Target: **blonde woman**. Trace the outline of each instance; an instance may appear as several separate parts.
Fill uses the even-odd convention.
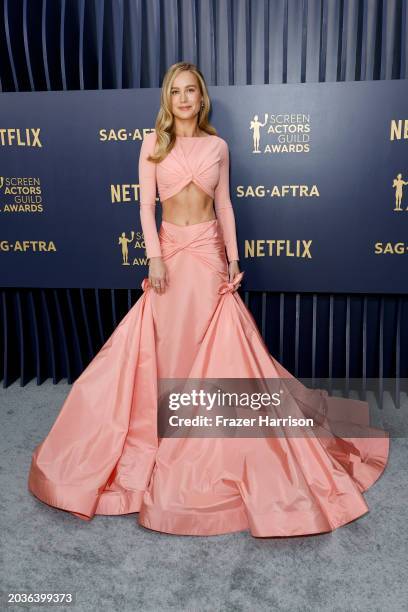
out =
[[[382,431],[368,428],[366,402],[328,397],[326,392],[310,391],[302,385],[270,355],[253,318],[237,292],[243,277],[239,264],[234,214],[229,191],[229,145],[209,123],[210,100],[204,78],[197,66],[182,62],[170,66],[164,78],[155,129],[143,139],[139,158],[140,214],[150,272],[142,283],[143,293],[87,368],[75,382],[48,436],[34,451],[29,477],[29,490],[42,501],[89,521],[95,514],[116,515],[136,512],[139,525],[158,531],[186,535],[213,535],[249,529],[255,537],[299,535],[331,531],[369,511],[362,494],[383,472],[388,459],[389,441]],[[287,405],[292,415],[317,417],[319,430],[302,429],[304,436],[212,437],[187,435],[160,437],[158,427],[159,381],[183,380],[291,380]],[[336,436],[327,420],[346,413],[353,414],[354,431],[364,435],[347,439]],[[156,188],[162,205],[162,221],[158,231],[155,223]]]

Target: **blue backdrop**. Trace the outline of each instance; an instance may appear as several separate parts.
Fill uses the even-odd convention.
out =
[[[245,270],[244,289],[270,291],[407,293],[406,275],[408,212],[408,143],[405,116],[408,85],[406,80],[386,81],[209,87],[213,106],[211,121],[229,145],[231,197],[235,211],[241,268]],[[153,128],[159,102],[160,89],[5,93],[1,97],[2,120],[0,158],[1,264],[0,283],[3,287],[136,288],[147,273],[145,249],[139,216],[139,190],[137,168],[140,145],[145,133]],[[161,205],[157,202],[157,224],[161,218]]]

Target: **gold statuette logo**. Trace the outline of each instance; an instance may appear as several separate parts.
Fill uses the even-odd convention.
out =
[[[130,265],[128,259],[128,244],[133,241],[135,232],[132,229],[131,234],[131,239],[127,238],[126,234],[124,231],[119,237],[118,244],[122,245],[121,246],[122,256],[122,265]]]
[[[121,250],[121,265],[126,266],[146,266],[148,262],[145,251],[145,243],[142,231],[138,231],[130,230],[130,238],[128,237],[127,232],[124,231],[119,235],[117,244]],[[143,256],[139,257],[131,257],[129,262],[129,245],[133,242],[133,249],[143,249]]]
[[[394,211],[403,211],[403,208],[401,207],[403,196],[403,187],[408,185],[408,181],[404,181],[400,172],[394,180],[392,185],[395,190],[395,204]],[[408,206],[404,209],[408,211]]]

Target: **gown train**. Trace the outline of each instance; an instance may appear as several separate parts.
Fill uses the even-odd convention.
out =
[[[158,437],[157,420],[158,380],[190,378],[283,378],[297,380],[269,353],[252,315],[233,286],[242,279],[242,274],[230,284],[222,235],[217,219],[182,227],[162,220],[159,232],[160,243],[171,281],[163,295],[156,295],[146,278],[142,282],[143,293],[73,385],[48,435],[33,451],[27,487],[41,501],[88,521],[95,515],[114,515],[138,513],[138,523],[147,528],[168,533],[188,535],[212,535],[248,529],[256,537],[300,535],[331,531],[366,513],[368,507],[362,494],[380,477],[388,460],[389,440],[380,429],[377,436],[344,438],[333,434],[324,436],[235,438]],[[329,397],[324,398],[326,413],[356,415],[356,423],[368,428],[366,401]],[[300,412],[307,401],[307,390],[298,381],[299,397],[296,403]]]

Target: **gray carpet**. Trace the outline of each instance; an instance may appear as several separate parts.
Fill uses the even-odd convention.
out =
[[[16,384],[0,391],[1,437],[1,474],[2,592],[75,592],[76,605],[58,606],[57,610],[112,611],[261,611],[265,610],[300,611],[407,611],[408,596],[406,567],[408,547],[407,439],[391,440],[390,460],[386,471],[365,495],[370,511],[363,517],[329,534],[290,538],[253,538],[248,531],[208,537],[178,536],[158,533],[137,525],[137,514],[117,517],[96,516],[90,523],[83,521],[66,512],[52,508],[36,499],[27,489],[27,476],[33,449],[48,432],[70,388],[65,382],[55,385],[48,381],[39,387],[33,381],[24,388]],[[21,605],[8,608],[14,610],[43,610],[49,608]]]

